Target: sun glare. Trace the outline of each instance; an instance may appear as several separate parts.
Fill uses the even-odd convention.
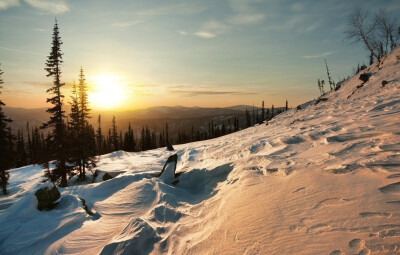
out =
[[[93,81],[89,83],[91,83],[92,90],[89,93],[89,101],[92,107],[98,109],[103,109],[108,110],[113,109],[117,109],[122,107],[126,98],[126,93],[124,93],[124,85],[122,80],[120,76],[113,74],[102,74],[94,76]]]

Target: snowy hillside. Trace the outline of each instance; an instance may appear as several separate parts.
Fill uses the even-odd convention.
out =
[[[165,148],[138,153],[115,152],[100,157],[97,169],[120,174],[111,180],[60,189],[62,199],[54,210],[41,212],[35,209],[37,201],[33,193],[40,185],[42,171],[38,165],[10,170],[10,196],[0,196],[0,254],[9,254],[193,254],[392,254],[400,251],[400,64],[396,58],[400,53],[399,47],[385,60],[381,70],[375,65],[364,71],[373,74],[363,87],[358,75],[343,83],[341,88],[323,96],[328,101],[304,104],[301,110],[292,109],[278,116],[268,123],[250,128],[217,139],[176,146],[176,152],[166,152]],[[160,172],[167,158],[177,152],[178,156],[177,172],[181,172],[178,184],[172,185],[152,176]],[[83,208],[79,197],[84,199],[95,216],[89,216]],[[382,80],[389,82],[382,88]]]

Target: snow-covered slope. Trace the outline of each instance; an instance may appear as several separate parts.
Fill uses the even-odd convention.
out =
[[[351,78],[338,89],[323,96],[329,100],[316,104],[304,104],[302,110],[293,109],[278,116],[267,124],[260,125],[217,139],[175,146],[176,152],[170,152],[160,149],[139,153],[116,152],[101,156],[97,168],[106,171],[123,173],[108,181],[59,189],[62,195],[59,205],[52,211],[37,212],[34,191],[40,186],[41,170],[39,165],[10,170],[10,196],[0,196],[0,205],[4,210],[0,212],[0,254],[161,254],[389,254],[400,252],[400,105],[399,64],[396,58],[400,53],[399,47],[385,61],[380,71],[376,65],[365,71],[372,74],[370,81],[363,86],[357,76]],[[177,168],[179,183],[172,185],[154,177],[154,173],[159,173],[168,157],[177,152],[179,158]],[[84,199],[95,216],[89,216],[82,207],[79,197]],[[389,82],[382,88],[382,80]]]

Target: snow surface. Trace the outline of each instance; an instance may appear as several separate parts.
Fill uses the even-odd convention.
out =
[[[266,125],[260,125],[216,139],[175,146],[176,152],[169,152],[163,148],[139,153],[117,152],[100,156],[97,169],[111,173],[116,177],[108,181],[60,188],[61,196],[59,204],[53,211],[36,211],[37,201],[33,193],[40,187],[43,171],[38,165],[10,170],[10,196],[0,196],[0,254],[9,254],[208,254],[391,254],[400,252],[400,121],[399,64],[394,55],[400,55],[399,47],[385,61],[380,71],[375,64],[364,72],[372,73],[370,81],[360,88],[361,82],[356,75],[343,83],[340,89],[326,94],[327,102],[303,104],[301,110],[292,109],[276,117]],[[178,185],[169,185],[156,177],[171,154],[178,153],[177,173],[181,173]],[[85,199],[87,207],[95,216],[89,216],[83,208],[80,198]],[[385,87],[381,87],[382,80],[390,81]]]

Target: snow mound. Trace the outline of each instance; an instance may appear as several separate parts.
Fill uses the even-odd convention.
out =
[[[141,219],[134,219],[126,226],[119,236],[115,238],[112,242],[104,247],[100,254],[146,254],[150,252],[153,248],[154,244],[158,242],[160,239],[155,230],[145,221]]]

